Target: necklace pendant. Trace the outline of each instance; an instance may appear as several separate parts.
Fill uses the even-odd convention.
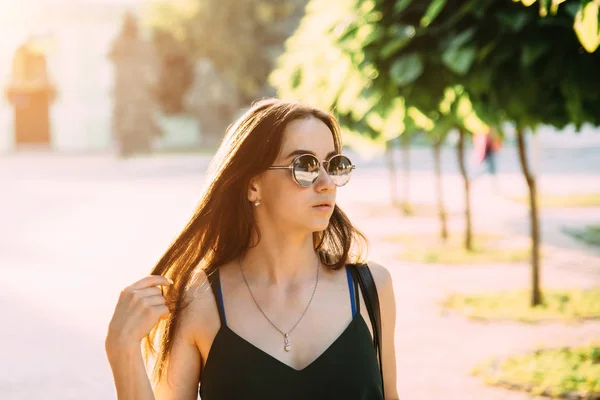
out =
[[[285,334],[284,339],[284,349],[286,352],[290,352],[291,350],[291,343],[290,345],[288,334]]]

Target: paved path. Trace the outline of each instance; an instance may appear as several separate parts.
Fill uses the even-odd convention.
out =
[[[200,191],[208,158],[196,156],[159,157],[119,161],[103,155],[67,156],[21,154],[0,158],[0,179],[3,188],[0,200],[0,252],[2,328],[0,332],[0,399],[114,399],[110,372],[103,353],[103,337],[120,289],[146,273],[191,214]],[[398,378],[401,398],[413,400],[465,400],[470,399],[513,400],[530,398],[520,393],[485,386],[467,374],[475,362],[494,356],[529,349],[542,342],[549,345],[576,344],[600,337],[600,323],[525,325],[507,322],[489,324],[468,321],[458,316],[442,314],[437,304],[448,292],[528,287],[529,273],[528,265],[449,266],[409,264],[395,259],[395,249],[380,238],[387,233],[435,229],[435,219],[403,218],[388,206],[387,175],[380,160],[361,160],[352,184],[339,191],[339,202],[371,239],[371,258],[385,264],[393,273],[398,301]],[[544,286],[591,286],[600,284],[600,256],[560,235],[560,221],[580,222],[600,219],[598,209],[573,213],[553,212],[543,222],[544,236],[554,237],[552,258],[544,261],[542,277]],[[490,194],[483,181],[474,188],[476,229],[497,229],[516,234],[527,233],[527,210]],[[550,172],[542,178],[542,187],[562,187],[564,191],[600,190],[600,180],[580,166],[571,174],[554,166],[552,158]],[[416,200],[431,198],[432,190],[428,153],[416,151],[413,195]],[[462,199],[458,178],[451,168],[453,153],[443,155],[450,170],[445,180],[450,208],[459,209]],[[511,163],[500,179],[507,190],[522,191]],[[589,170],[600,171],[597,160],[587,156],[588,149],[574,149],[567,159],[587,160]],[[461,227],[459,218],[450,225]]]

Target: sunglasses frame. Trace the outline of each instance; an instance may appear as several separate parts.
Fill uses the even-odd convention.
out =
[[[336,157],[344,157],[350,161],[350,168],[352,172],[356,167],[348,157],[342,154],[337,154],[324,161],[319,161],[315,155],[308,153],[304,153],[306,154],[301,154],[295,157],[288,166],[271,166],[266,169],[273,169],[271,170],[280,169],[286,169],[290,170],[293,180],[301,187],[305,188],[313,186],[316,181],[320,175],[320,169],[322,165],[327,173],[330,177],[328,169],[330,161]],[[317,160],[319,167],[319,174],[315,180],[308,186],[301,185],[298,181],[294,173],[294,164],[299,158],[304,156],[310,156]],[[342,185],[335,185],[338,187],[344,186],[347,182]]]

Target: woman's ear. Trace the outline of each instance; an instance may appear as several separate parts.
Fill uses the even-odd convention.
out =
[[[247,196],[248,200],[249,201],[253,203],[258,200],[261,200],[260,191],[260,176],[256,176],[251,179],[248,185],[248,192]]]

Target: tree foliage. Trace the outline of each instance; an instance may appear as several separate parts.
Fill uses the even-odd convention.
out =
[[[349,0],[339,1],[311,0],[311,19],[321,24],[306,21],[290,42],[287,54],[282,60],[276,81],[285,92],[301,97],[307,93],[319,96],[325,93],[321,105],[333,107],[346,125],[373,138],[389,137],[388,123],[395,124],[392,135],[419,125],[428,125],[430,134],[441,135],[451,127],[458,127],[462,138],[465,129],[474,132],[489,124],[500,130],[508,121],[517,127],[521,164],[530,192],[533,252],[533,304],[539,304],[539,240],[535,179],[527,164],[523,133],[526,128],[534,130],[540,123],[560,128],[572,123],[578,130],[585,123],[600,125],[600,52],[594,52],[599,44],[598,17],[599,0],[539,0],[539,10],[530,7],[536,0]],[[284,76],[293,76],[293,84],[285,86]],[[317,36],[322,38],[317,46],[309,45]]]
[[[232,85],[238,89],[243,102],[247,103],[262,95],[278,49],[293,30],[293,19],[299,19],[306,0],[186,0],[177,1],[163,1],[155,4],[149,19],[150,25],[159,31],[170,34],[182,47],[192,60],[203,59],[210,59],[216,70],[220,71]]]
[[[567,0],[559,8],[557,2],[540,1],[551,11],[542,19],[536,9],[505,0],[436,0],[426,1],[404,0],[314,0],[309,3],[308,13],[300,28],[288,42],[286,54],[281,59],[273,81],[283,94],[333,108],[348,127],[365,133],[372,138],[381,137],[387,139],[403,131],[408,121],[396,122],[404,107],[414,107],[433,121],[451,118],[471,132],[484,129],[482,120],[500,127],[503,121],[513,121],[529,128],[544,123],[560,127],[572,122],[578,126],[587,121],[594,123],[599,114],[594,111],[598,100],[600,79],[595,71],[600,64],[596,53],[587,53],[578,43],[576,31],[578,18],[582,18],[588,28],[598,2]],[[395,117],[394,126],[387,126],[391,117]],[[447,104],[450,96],[454,101]]]
[[[312,0],[307,6],[305,16],[296,32],[286,43],[286,51],[278,61],[277,67],[270,79],[281,97],[304,101],[334,111],[347,134],[347,143],[352,144],[383,146],[404,131],[406,111],[403,99],[397,96],[391,87],[385,102],[381,97],[387,95],[373,87],[373,80],[377,71],[371,67],[359,68],[354,56],[337,45],[338,36],[344,31],[345,26],[365,10],[359,7],[357,0]],[[369,34],[366,30],[356,34],[356,41],[366,40]]]
[[[470,131],[484,130],[485,125],[475,114],[465,91],[456,82],[455,73],[440,67],[441,60],[435,49],[430,47],[431,38],[418,25],[428,9],[427,4],[403,0],[398,2],[353,0],[312,0],[307,7],[307,14],[293,37],[288,40],[285,53],[281,58],[271,80],[282,96],[307,101],[333,110],[347,130],[383,143],[407,131],[436,129],[435,135],[447,134],[440,130],[442,121],[464,126]],[[433,20],[434,14],[429,11],[428,21]],[[416,120],[409,115],[420,115]],[[453,95],[448,94],[448,90],[454,90]],[[415,7],[408,12],[409,6]]]
[[[563,3],[567,3],[564,6],[573,18],[573,28],[576,33],[579,40],[585,50],[591,53],[597,50],[600,45],[600,17],[599,13],[600,5],[600,1],[596,0],[579,0],[575,1],[571,0],[514,0],[519,1],[528,7],[537,2],[539,7],[539,15],[545,17],[548,15],[557,15],[559,6]]]

